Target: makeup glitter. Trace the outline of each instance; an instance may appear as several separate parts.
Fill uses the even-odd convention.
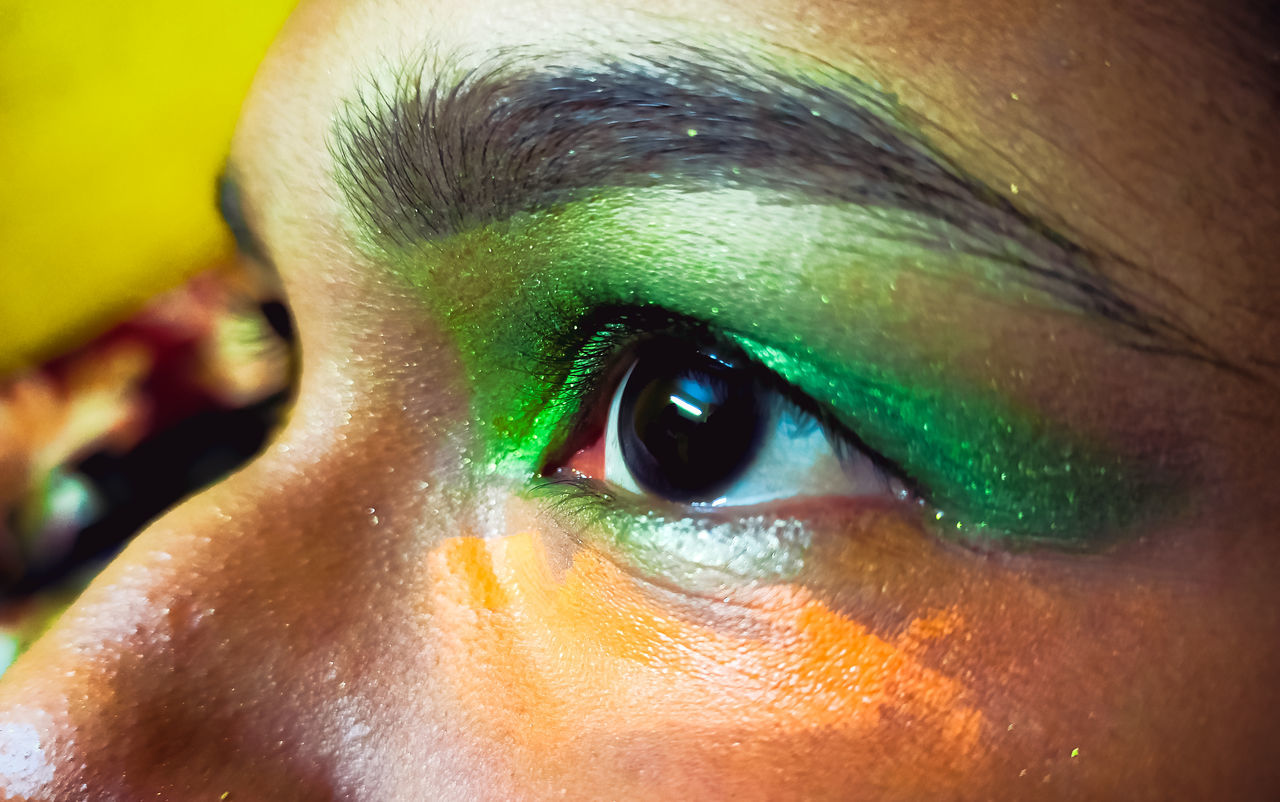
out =
[[[530,497],[547,499],[570,529],[593,532],[593,540],[607,550],[619,549],[624,561],[647,576],[658,577],[688,590],[719,587],[726,583],[749,581],[782,582],[795,578],[801,571],[813,537],[808,527],[801,521],[758,514],[720,520],[703,517],[669,517],[624,502],[612,496],[597,495],[573,487],[551,484],[534,488]]]
[[[336,151],[349,170],[348,201],[366,214],[390,213],[397,226],[367,227],[365,243],[413,288],[456,342],[470,391],[472,460],[491,478],[527,484],[579,413],[564,388],[573,371],[574,354],[557,353],[552,333],[573,329],[596,308],[626,306],[662,309],[715,326],[756,360],[812,398],[915,483],[953,537],[1078,548],[1098,545],[1136,520],[1159,486],[1118,456],[1002,397],[998,388],[950,367],[947,353],[928,355],[946,330],[963,341],[965,324],[916,308],[918,287],[933,281],[935,294],[953,293],[958,275],[987,295],[1042,309],[1081,311],[1062,286],[1052,293],[1034,282],[1076,268],[1077,253],[984,188],[951,171],[896,114],[894,100],[860,84],[844,86],[854,105],[830,103],[830,89],[812,77],[791,77],[792,91],[822,89],[800,107],[805,125],[833,126],[858,149],[837,166],[805,149],[757,154],[785,163],[787,169],[768,171],[746,157],[724,163],[727,143],[747,147],[715,119],[691,114],[670,119],[659,140],[664,149],[673,137],[694,151],[653,151],[667,171],[643,170],[593,185],[563,173],[566,188],[529,205],[512,200],[474,212],[431,208],[438,185],[410,170],[386,176],[378,171],[413,148],[371,152],[371,139]],[[489,182],[459,188],[458,204],[524,185],[482,170]],[[654,122],[651,108],[614,126],[633,143]],[[385,129],[405,137],[434,136],[429,128]],[[576,86],[586,73],[572,72],[555,86]],[[891,163],[867,170],[867,162],[894,153]],[[1105,294],[1092,291],[1086,300],[1093,311]],[[683,91],[677,75],[664,91]],[[392,208],[360,202],[397,200]],[[833,171],[849,179],[828,183]]]
[[[911,319],[892,278],[906,251],[917,266],[933,252],[876,234],[876,228],[912,225],[854,208],[773,206],[747,191],[688,193],[654,191],[607,194],[545,214],[522,215],[407,255],[403,273],[432,301],[451,300],[439,313],[458,339],[472,388],[474,428],[484,452],[475,460],[518,483],[539,472],[544,455],[566,436],[565,427],[577,412],[560,393],[576,355],[552,353],[550,333],[570,330],[600,305],[633,304],[711,322],[752,358],[828,408],[870,447],[899,466],[937,511],[951,537],[1014,546],[1040,543],[1084,549],[1105,543],[1135,520],[1159,483],[1144,480],[1120,458],[982,389],[904,356],[911,343],[883,338],[873,325],[877,317]],[[862,294],[855,303],[866,323],[836,341],[822,317],[846,314],[851,301],[832,297],[833,287],[862,271],[878,271],[885,295]],[[963,255],[947,255],[950,270],[966,269]]]
[[[867,444],[902,467],[937,507],[934,518],[957,517],[956,529],[976,528],[983,536],[1085,545],[1091,539],[1108,536],[1132,520],[1137,511],[1132,491],[1137,483],[1127,480],[1119,460],[1092,449],[1027,414],[1004,408],[994,399],[923,385],[909,385],[871,366],[831,364],[812,351],[803,357],[738,336],[735,341],[750,355],[820,401],[836,409]]]

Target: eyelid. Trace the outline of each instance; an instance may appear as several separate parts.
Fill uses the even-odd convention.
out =
[[[815,536],[806,520],[757,509],[745,514],[739,509],[710,508],[693,512],[675,503],[615,491],[601,481],[582,477],[537,479],[526,490],[530,497],[543,500],[552,516],[562,521],[567,534],[615,556],[618,564],[642,579],[673,591],[722,599],[724,591],[745,582],[790,581],[801,572]]]
[[[563,461],[574,437],[594,425],[599,432],[608,406],[599,397],[617,384],[621,350],[670,337],[725,349],[758,375],[762,383],[816,418],[836,443],[847,443],[872,457],[932,512],[930,526],[939,536],[980,549],[1022,550],[1041,547],[1070,551],[1091,551],[1109,547],[1143,520],[1167,516],[1176,485],[1162,471],[1120,458],[1119,454],[987,391],[935,376],[909,381],[869,363],[838,364],[798,346],[792,349],[760,342],[738,331],[721,332],[706,323],[656,307],[603,306],[560,317],[567,331],[542,335],[549,364],[554,365],[559,377],[546,376],[555,409],[547,419],[537,459],[542,471]]]
[[[1174,482],[1161,471],[1130,460],[1027,409],[1018,408],[989,391],[945,384],[939,379],[909,383],[872,365],[828,366],[826,371],[784,348],[757,343],[745,336],[731,335],[753,359],[780,374],[791,376],[796,385],[855,420],[875,448],[911,470],[912,475],[956,540],[985,547],[998,540],[1002,548],[1050,547],[1061,550],[1088,551],[1110,545],[1142,519],[1169,512],[1154,506],[1157,500],[1170,497]]]

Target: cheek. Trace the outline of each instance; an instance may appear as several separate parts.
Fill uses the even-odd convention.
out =
[[[825,605],[800,586],[772,585],[733,605],[708,601],[697,615],[629,577],[595,551],[580,548],[562,561],[549,557],[548,534],[535,530],[497,539],[459,537],[441,543],[429,557],[432,583],[431,618],[442,642],[442,690],[484,739],[506,745],[514,772],[555,786],[560,772],[574,773],[576,788],[586,776],[617,789],[635,781],[649,793],[669,782],[674,790],[694,781],[722,791],[737,785],[757,791],[779,781],[791,793],[804,786],[817,793],[852,779],[904,796],[952,786],[960,773],[978,770],[983,717],[959,680],[927,665],[926,654],[936,641],[954,637],[965,624],[955,610],[939,609],[907,622],[898,633],[877,633]]]

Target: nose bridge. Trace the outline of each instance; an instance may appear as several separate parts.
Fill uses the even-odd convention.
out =
[[[376,787],[371,777],[415,772],[392,760],[373,766],[372,743],[352,734],[380,732],[409,714],[427,716],[432,703],[423,690],[432,665],[423,622],[405,595],[420,582],[425,552],[449,522],[423,488],[438,488],[435,420],[444,425],[462,413],[441,403],[432,407],[433,416],[374,414],[375,408],[334,408],[333,393],[306,392],[305,385],[290,423],[260,458],[221,484],[183,503],[140,534],[96,580],[56,626],[0,680],[0,799],[219,799],[327,799],[357,780],[365,789]],[[424,391],[418,383],[381,381],[377,409],[421,410],[407,394]],[[406,739],[426,737],[416,729]]]
[[[172,719],[182,713],[185,703],[175,703],[173,678],[179,672],[183,625],[174,626],[173,612],[178,603],[175,592],[164,587],[170,572],[148,563],[165,560],[153,544],[166,538],[161,534],[131,546],[133,562],[112,567],[98,579],[56,626],[13,667],[0,688],[0,785],[10,797],[38,799],[70,799],[84,796],[80,786],[96,788],[108,798],[133,789],[127,779],[129,757],[149,736],[142,722],[157,724],[162,717],[171,719],[163,729],[172,730]],[[96,767],[110,761],[120,769],[117,777],[104,776]],[[195,599],[198,589],[188,589],[186,599]]]
[[[287,570],[297,570],[301,556],[295,546],[309,533],[272,527],[269,514],[275,495],[287,492],[280,482],[261,482],[261,472],[252,471],[177,508],[139,536],[39,643],[12,668],[0,687],[0,799],[82,799],[187,798],[185,788],[212,799],[251,778],[260,785],[248,798],[325,798],[324,767],[313,762],[299,768],[290,750],[290,712],[300,704],[290,698],[283,661],[323,638],[324,619],[300,614],[303,604],[281,604]],[[235,778],[222,778],[234,766]]]

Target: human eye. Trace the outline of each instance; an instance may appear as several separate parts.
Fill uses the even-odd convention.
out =
[[[757,172],[752,149],[764,139],[683,126],[675,150],[664,133],[655,152],[697,155],[633,176],[627,154],[650,133],[646,105],[608,130],[621,135],[616,150],[568,148],[556,181],[530,202],[427,224],[393,202],[417,166],[400,162],[418,146],[382,149],[361,136],[337,155],[352,178],[350,197],[392,270],[416,290],[454,342],[470,391],[471,416],[461,439],[476,488],[502,486],[559,519],[561,539],[607,550],[621,563],[677,582],[791,579],[835,536],[847,543],[892,529],[972,551],[1097,551],[1143,529],[1153,516],[1178,514],[1164,466],[1174,464],[1148,408],[1108,394],[1136,384],[1123,334],[1131,305],[1092,276],[1090,255],[952,173],[911,132],[862,127],[880,112],[845,107],[847,127],[835,132],[830,87],[820,89],[793,122],[818,125],[821,144],[862,142],[847,168],[896,152],[924,172],[871,171],[894,202],[886,206],[855,190],[803,150],[778,152],[769,171]],[[666,358],[711,381],[702,390],[739,385],[757,439],[687,487],[657,466],[637,466],[637,443],[600,437],[594,469],[586,461],[596,433],[604,436],[616,393],[619,414],[628,389],[679,381],[680,375],[645,374]],[[960,209],[915,202],[934,197],[964,198]],[[816,85],[798,73],[783,94]],[[724,85],[701,87],[706,98],[723,98]],[[598,102],[593,75],[582,86]]]
[[[815,518],[840,519],[847,531],[893,528],[976,551],[1044,549],[1079,551],[1104,547],[1136,520],[1132,481],[1123,462],[1026,416],[963,396],[899,387],[872,373],[855,376],[803,366],[781,349],[677,315],[650,309],[598,311],[570,325],[559,359],[568,366],[547,408],[555,422],[543,430],[550,443],[541,456],[529,494],[546,500],[567,526],[642,573],[690,589],[743,581],[793,580],[815,551]]]
[[[869,498],[906,497],[906,487],[819,411],[811,412],[795,394],[732,347],[721,344],[697,346],[676,338],[663,338],[638,349],[609,400],[604,428],[558,472],[588,479],[597,477],[606,485],[638,495],[647,495],[701,509],[751,506],[801,496],[844,495]]]
[[[592,531],[602,528],[611,535],[609,545],[646,571],[688,586],[731,578],[780,578],[798,571],[810,543],[805,526],[782,507],[838,497],[867,507],[918,503],[897,471],[809,399],[750,358],[738,346],[684,321],[669,321],[662,332],[630,333],[615,325],[602,332],[587,346],[568,394],[578,406],[564,440],[546,461],[539,493],[561,498],[560,509],[594,514]]]
[[[578,367],[578,402],[582,406],[566,442],[549,460],[542,473],[557,481],[585,485],[705,511],[754,506],[800,497],[845,496],[867,499],[905,499],[911,496],[897,469],[867,447],[811,399],[747,356],[738,346],[686,322],[668,321],[667,332],[627,336],[615,327],[600,333],[584,354],[584,363]]]

